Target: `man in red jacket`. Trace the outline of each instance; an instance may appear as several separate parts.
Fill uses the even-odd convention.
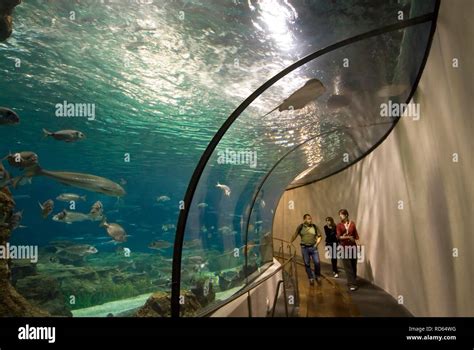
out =
[[[354,222],[349,220],[349,214],[346,209],[342,209],[338,212],[342,221],[336,225],[336,235],[344,251],[344,255],[342,261],[347,277],[347,283],[350,290],[354,291],[358,289],[356,280],[357,276],[357,246],[356,242],[359,238],[357,230]]]

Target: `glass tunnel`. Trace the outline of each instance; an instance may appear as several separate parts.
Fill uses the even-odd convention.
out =
[[[2,243],[38,247],[37,262],[20,259],[9,262],[11,284],[25,303],[28,315],[55,316],[200,316],[216,309],[240,293],[274,264],[273,219],[283,191],[327,178],[352,165],[380,145],[400,118],[380,118],[380,106],[410,102],[424,67],[436,19],[437,1],[392,1],[352,0],[334,2],[320,1],[159,1],[49,1],[31,0],[15,7],[13,36],[0,44],[0,67],[3,73],[0,104],[17,112],[22,122],[12,127],[0,125],[2,164],[16,182],[2,181],[2,197],[21,214],[21,224],[1,230]],[[85,138],[66,143],[56,131],[70,129],[83,131]],[[35,153],[34,166],[18,166],[12,157],[23,152]],[[110,181],[94,187],[81,178],[85,173]],[[51,199],[55,206],[45,215],[45,202]],[[3,316],[20,316],[6,307]],[[76,116],[78,106],[90,113]]]

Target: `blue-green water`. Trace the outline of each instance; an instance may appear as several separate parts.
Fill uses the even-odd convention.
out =
[[[64,185],[43,176],[33,177],[32,183],[12,190],[17,210],[23,212],[22,228],[15,229],[10,240],[13,245],[37,245],[42,249],[61,244],[88,244],[97,248],[97,253],[70,263],[55,260],[52,251],[40,253],[39,275],[55,277],[67,308],[77,309],[158,290],[169,291],[172,247],[180,205],[195,166],[211,139],[233,110],[259,86],[288,65],[326,45],[392,22],[398,9],[409,15],[410,6],[391,2],[384,6],[368,1],[327,2],[319,1],[150,1],[140,4],[128,1],[92,1],[27,1],[16,7],[14,14],[14,33],[8,41],[0,44],[0,69],[2,73],[0,105],[15,110],[20,116],[21,124],[0,127],[0,155],[33,150],[43,169],[87,173],[107,178],[122,185],[127,193],[121,199]],[[346,77],[332,67],[336,61],[374,45],[374,53],[390,52],[384,56],[371,53],[355,62],[372,59],[374,64],[358,71],[369,72],[363,80],[367,89],[392,81],[402,34],[394,33],[384,38],[340,52],[297,71],[249,107],[222,141],[218,149],[250,149],[258,153],[258,166],[218,166],[214,157],[203,175],[188,222],[185,240],[189,245],[185,252],[183,286],[191,289],[199,278],[210,279],[218,293],[240,285],[220,283],[216,279],[223,271],[239,275],[242,286],[251,272],[238,270],[244,263],[245,225],[249,215],[249,202],[266,173],[288,149],[326,130],[345,124],[346,116],[312,111],[311,118],[274,118],[265,123],[257,123],[259,116],[270,110],[307,79],[316,76],[331,90],[337,79]],[[288,182],[305,169],[329,161],[328,173],[338,169],[333,159],[346,147],[356,147],[337,133],[328,138],[310,143],[308,149],[281,164],[275,184],[266,186],[252,214],[248,241],[259,247],[251,255],[257,269],[271,260],[271,242],[266,241],[279,197]],[[87,195],[87,201],[76,201],[76,211],[87,213],[95,201],[102,201],[107,221],[121,225],[129,236],[126,243],[112,242],[105,229],[92,221],[69,224],[53,221],[51,216],[69,207],[69,203],[56,201],[53,214],[43,220],[38,204],[65,192]],[[94,270],[118,267],[119,272],[100,275],[77,295],[76,303],[69,303],[70,294],[82,284],[69,275],[63,277],[65,266]],[[56,105],[65,102],[94,104],[95,120],[80,117],[57,117]],[[68,129],[81,130],[86,139],[70,143],[43,137],[42,128],[54,131]],[[355,136],[368,142],[356,146],[366,150],[384,135],[386,127]],[[214,185],[218,182],[229,185],[232,190],[231,200]],[[171,246],[158,250],[148,248],[155,241],[168,241]],[[95,287],[102,284],[118,290],[109,292]],[[130,249],[131,255],[125,257],[119,247]],[[14,177],[22,172],[6,166]],[[409,85],[414,79],[412,74],[404,81]],[[367,121],[354,113],[353,120]]]

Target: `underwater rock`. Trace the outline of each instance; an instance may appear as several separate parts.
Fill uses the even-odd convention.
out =
[[[3,224],[7,222],[11,217],[13,213],[13,209],[15,208],[15,203],[11,196],[8,189],[3,189],[0,193],[0,224]],[[5,233],[9,236],[5,238],[8,239],[11,232],[7,232]]]
[[[197,280],[194,285],[191,289],[192,292],[196,297],[199,302],[202,306],[206,306],[207,305],[215,300],[215,292],[213,288],[213,284],[211,282],[209,278],[204,278]]]
[[[9,38],[12,32],[13,26],[13,21],[12,14],[14,7],[20,4],[22,0],[2,0],[0,3],[0,42],[5,40]]]
[[[71,312],[67,306],[65,297],[61,292],[59,288],[59,284],[57,280],[51,277],[43,275],[39,275],[35,276],[31,276],[18,280],[15,287],[26,299],[34,305],[48,311],[53,316],[72,316]]]
[[[49,316],[48,312],[42,310],[28,301],[15,289],[11,283],[11,271],[9,267],[8,261],[4,259],[0,259],[0,317],[40,317]],[[0,217],[2,220],[10,218],[13,212],[15,205],[8,190],[4,189],[0,193]],[[8,227],[0,226],[0,245],[5,245],[9,240],[11,234],[11,230]]]
[[[240,272],[240,277],[243,281],[247,276],[249,276],[258,270],[258,266],[256,261],[249,261],[247,265],[245,267],[245,264]]]
[[[140,317],[171,317],[171,298],[169,293],[159,291],[150,296],[144,306],[138,310],[135,316]],[[196,312],[202,307],[197,299],[197,298],[192,292],[188,291],[182,291],[181,295],[184,297],[184,305],[181,306],[181,316],[188,317],[195,316]]]
[[[15,285],[18,280],[24,278],[28,276],[32,276],[37,275],[37,265],[30,262],[30,260],[15,260],[11,262],[10,270],[11,268],[12,283]]]
[[[219,279],[219,286],[221,291],[223,291],[242,285],[243,280],[240,275],[241,275],[241,273],[231,270],[229,271],[225,271],[218,275]]]

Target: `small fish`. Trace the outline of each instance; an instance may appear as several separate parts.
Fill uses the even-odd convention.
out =
[[[71,224],[76,222],[89,221],[99,221],[103,220],[103,217],[95,217],[88,214],[72,211],[71,211],[64,210],[59,213],[53,216],[53,221],[66,223],[67,224]]]
[[[39,201],[38,203],[41,209],[43,219],[45,219],[50,215],[54,208],[54,201],[50,199],[41,204]]]
[[[95,254],[99,252],[98,251],[96,247],[89,245],[85,244],[82,244],[78,245],[74,245],[62,247],[56,247],[57,251],[56,250],[56,254],[66,253],[71,255],[75,255],[83,257],[89,255]]]
[[[32,184],[32,177],[23,176],[19,176],[12,179],[11,180],[11,185],[16,189],[21,186],[30,185]]]
[[[86,201],[86,196],[81,196],[76,194],[70,193],[62,193],[64,194],[60,194],[56,199],[56,200],[66,202],[82,200],[82,201]]]
[[[190,256],[185,259],[189,260],[192,263],[200,264],[204,262],[204,258],[200,256]]]
[[[119,184],[123,186],[127,185],[127,181],[125,179],[121,178],[120,180],[119,178]]]
[[[202,243],[201,240],[197,239],[193,239],[195,240],[188,241],[184,241],[183,246],[184,248],[188,249],[195,248],[199,247]]]
[[[157,199],[156,199],[158,203],[160,203],[165,202],[170,200],[170,197],[164,195],[162,196],[157,197]]]
[[[262,209],[266,207],[266,202],[262,199],[260,202],[260,206]]]
[[[225,195],[228,196],[230,196],[231,192],[231,190],[229,186],[222,184],[221,184],[218,182],[216,186],[216,187],[221,189],[223,190]]]
[[[89,214],[90,216],[95,217],[103,217],[103,205],[101,201],[96,201],[92,206],[90,211]]]
[[[115,251],[117,251],[115,252],[121,255],[128,256],[126,257],[130,256],[131,252],[130,248],[120,246],[118,247],[117,247]]]
[[[222,233],[225,233],[232,232],[232,228],[229,226],[224,226],[218,229],[218,231]]]
[[[16,113],[12,110],[4,107],[0,107],[0,125],[12,125],[20,123],[20,119],[17,113]]]
[[[331,95],[327,101],[327,107],[330,109],[338,109],[346,107],[350,105],[351,104],[351,100],[348,96],[344,95]]]
[[[239,249],[242,249],[244,255],[248,255],[254,248],[258,246],[255,242],[251,241],[247,243],[248,244],[243,246]]]
[[[80,140],[85,138],[85,136],[82,132],[75,130],[62,130],[55,132],[51,132],[45,129],[43,129],[44,136],[47,137],[52,137],[57,140],[68,142],[72,142]]]
[[[207,226],[202,225],[204,226],[201,226],[200,231],[202,233],[207,233],[208,231],[206,227]]]
[[[208,206],[208,204],[206,203],[198,203],[197,207],[203,209],[203,208],[207,208]]]
[[[222,235],[225,237],[231,237],[236,235],[237,233],[237,231],[226,231],[222,232]]]
[[[10,165],[10,166],[22,169],[29,168],[34,166],[38,164],[38,156],[36,153],[29,151],[21,151],[23,152],[12,153],[14,154],[11,153],[5,157]]]
[[[17,229],[18,228],[25,228],[25,226],[20,225],[21,221],[22,221],[23,211],[22,211],[12,214],[9,221],[9,226],[12,231]]]
[[[159,250],[163,249],[167,249],[173,246],[173,244],[167,241],[159,240],[157,241],[151,242],[148,246],[148,248],[153,249]]]
[[[162,227],[162,231],[167,232],[167,231],[175,228],[175,225],[173,224],[163,224]]]
[[[320,80],[316,79],[310,79],[300,88],[294,92],[278,106],[260,118],[263,118],[277,110],[280,112],[287,110],[298,110],[303,108],[312,102],[325,93],[326,89]]]
[[[100,225],[101,227],[105,227],[108,234],[114,241],[119,242],[126,242],[127,240],[127,235],[123,227],[116,223],[108,223],[104,218]]]

